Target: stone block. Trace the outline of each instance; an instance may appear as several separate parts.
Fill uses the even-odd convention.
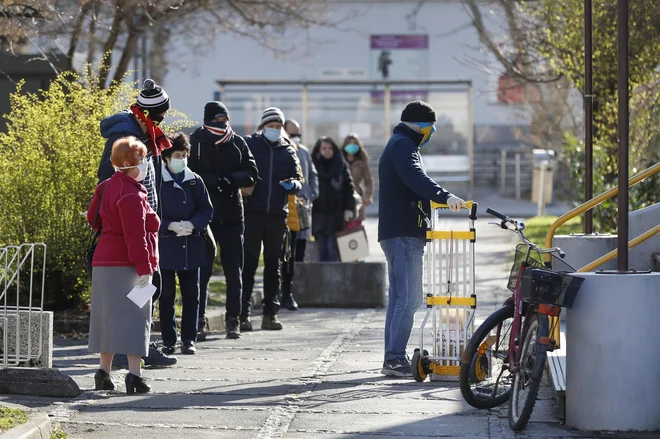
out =
[[[294,296],[300,306],[315,307],[364,308],[384,307],[386,303],[386,287],[387,283],[386,264],[382,262],[354,262],[350,263],[328,262],[306,262],[296,264],[295,273],[292,288]]]
[[[53,333],[53,313],[49,311],[41,311],[15,310],[7,309],[6,324],[4,311],[0,310],[0,330],[7,338],[8,366],[28,366],[48,368],[52,367]],[[0,337],[0,359],[2,358],[3,348]],[[18,354],[19,363],[15,363],[15,359]],[[41,339],[41,353],[40,350],[40,337]],[[30,346],[27,345],[30,340]]]
[[[54,397],[65,397],[72,398],[80,395],[81,391],[77,384],[70,376],[62,374],[59,370],[54,369],[22,367],[0,370],[0,393],[5,394],[15,394],[35,396]]]

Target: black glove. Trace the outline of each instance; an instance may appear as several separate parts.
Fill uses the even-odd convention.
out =
[[[236,190],[237,188],[230,177],[223,177],[218,179],[219,190],[222,192],[232,192]]]

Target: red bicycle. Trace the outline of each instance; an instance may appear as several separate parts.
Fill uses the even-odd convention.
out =
[[[542,255],[551,254],[563,259],[566,254],[559,248],[542,249],[527,239],[523,232],[525,225],[493,210],[487,209],[488,213],[502,220],[495,224],[502,228],[517,233],[521,241],[516,247],[514,262],[509,279],[508,287],[514,294],[504,302],[503,306],[488,317],[473,334],[462,356],[459,380],[462,396],[472,407],[483,409],[493,408],[509,401],[509,425],[515,431],[522,430],[526,425],[534,408],[547,358],[547,352],[554,349],[556,342],[550,337],[549,316],[558,317],[562,307],[570,308],[583,280],[566,273],[576,271],[562,261],[565,271],[550,271],[542,261]]]

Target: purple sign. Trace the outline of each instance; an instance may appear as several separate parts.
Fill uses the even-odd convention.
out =
[[[419,34],[417,35],[371,35],[371,50],[392,49],[429,49],[429,39],[428,35]]]

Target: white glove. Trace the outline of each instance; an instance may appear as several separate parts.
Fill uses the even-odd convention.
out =
[[[192,233],[195,227],[194,226],[190,221],[181,221],[180,223],[183,230],[185,231],[189,231]]]
[[[346,222],[347,222],[351,221],[354,217],[354,215],[352,211],[350,210],[345,210],[344,214],[344,218]]]
[[[458,212],[462,209],[461,208],[466,206],[465,201],[460,198],[457,197],[452,195],[453,196],[449,197],[446,204],[448,205],[450,211],[454,212]]]
[[[135,286],[142,288],[146,286],[152,282],[152,276],[150,275],[140,275],[142,276],[138,276],[136,283],[135,281]]]
[[[171,222],[168,227],[168,230],[173,231],[173,232],[178,234],[182,229],[182,225],[181,222]]]
[[[183,237],[188,236],[192,234],[192,230],[185,229],[181,229],[177,234],[176,236],[179,237]]]

